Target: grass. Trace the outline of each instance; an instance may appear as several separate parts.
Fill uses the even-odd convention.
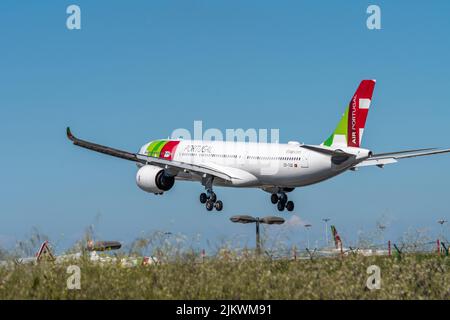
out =
[[[19,265],[12,268],[0,268],[0,299],[450,299],[450,275],[448,271],[450,259],[434,254],[406,254],[400,259],[393,257],[375,257],[351,256],[340,258],[319,258],[312,260],[274,260],[249,256],[245,258],[233,259],[218,255],[201,261],[199,255],[190,254],[176,257],[163,264],[127,268],[114,263],[99,265],[86,259],[60,264],[47,262],[36,265]],[[66,283],[69,276],[66,271],[69,264],[77,264],[81,270],[81,290],[67,290]],[[381,268],[381,289],[372,291],[366,288],[367,268],[374,264]]]

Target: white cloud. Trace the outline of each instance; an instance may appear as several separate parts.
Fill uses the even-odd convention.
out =
[[[286,219],[285,225],[286,227],[293,228],[304,226],[305,224],[309,224],[307,222],[302,219],[298,216],[296,215],[292,215],[287,221]]]

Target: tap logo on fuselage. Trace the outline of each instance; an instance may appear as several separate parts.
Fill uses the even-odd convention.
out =
[[[184,149],[184,152],[189,153],[212,153],[212,146],[210,145],[196,145],[188,144],[190,145],[186,145]]]

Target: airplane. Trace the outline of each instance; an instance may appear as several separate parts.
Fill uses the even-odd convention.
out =
[[[384,255],[388,255],[389,251],[385,249],[375,248],[376,247],[370,248],[346,247],[343,246],[343,242],[335,226],[331,224],[331,231],[334,241],[335,248],[326,247],[318,250],[317,253],[327,256],[346,255],[352,254],[356,254],[365,256]]]
[[[106,255],[99,255],[98,252],[104,252],[113,250],[117,250],[121,248],[121,243],[116,241],[99,241],[95,242],[90,239],[84,249],[89,252],[88,258],[90,262],[107,263],[115,263],[120,262],[120,265],[124,267],[131,267],[141,265],[145,266],[148,265],[160,263],[160,262],[157,258],[152,256],[134,257],[124,257],[120,259]],[[40,246],[34,257],[16,258],[18,259],[10,260],[0,261],[0,267],[12,267],[16,265],[33,264],[38,264],[45,261],[50,262],[61,263],[69,261],[78,260],[82,258],[83,252],[78,252],[70,254],[58,255],[54,254],[52,249],[48,240],[45,240]]]
[[[208,211],[215,209],[220,212],[223,208],[223,203],[212,189],[217,186],[243,188],[258,188],[271,194],[270,199],[280,212],[286,209],[290,212],[294,210],[294,202],[288,200],[287,194],[297,188],[322,182],[350,170],[356,171],[359,167],[374,166],[382,168],[386,165],[394,163],[401,159],[445,153],[450,153],[450,149],[441,149],[431,148],[374,154],[371,150],[361,147],[366,121],[371,103],[376,80],[362,80],[350,101],[336,128],[328,138],[318,146],[291,141],[286,144],[225,141],[216,141],[169,139],[154,140],[143,145],[137,153],[120,150],[76,138],[67,126],[67,137],[77,146],[112,156],[135,162],[138,167],[136,182],[139,188],[149,193],[162,194],[170,190],[177,181],[195,181],[201,183],[206,190],[200,194],[200,201]]]

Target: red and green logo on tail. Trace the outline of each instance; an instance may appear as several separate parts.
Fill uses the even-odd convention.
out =
[[[337,230],[334,225],[331,225],[331,230],[335,244],[335,247],[338,248],[339,248],[339,247],[342,242],[340,237],[337,231]]]
[[[363,80],[358,87],[335,130],[327,140],[321,144],[330,147],[338,146],[351,147],[360,147],[367,117],[372,98],[373,91],[375,86],[375,80]]]

